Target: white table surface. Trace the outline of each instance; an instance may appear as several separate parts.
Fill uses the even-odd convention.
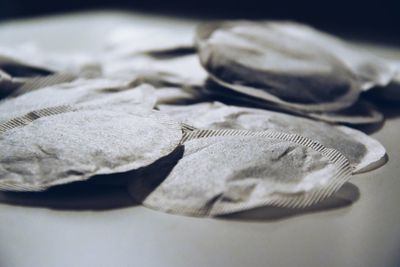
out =
[[[44,194],[0,194],[0,267],[16,267],[141,266],[151,267],[256,266],[312,267],[317,266],[382,267],[400,266],[400,145],[398,140],[400,127],[400,108],[391,107],[384,112],[390,115],[383,128],[373,134],[387,149],[389,161],[384,167],[368,173],[355,176],[336,197],[322,205],[335,207],[331,209],[316,208],[295,214],[284,210],[261,209],[231,218],[206,219],[186,217],[166,214],[135,205],[123,188],[68,190]],[[93,12],[4,23],[0,25],[0,45],[14,45],[28,41],[34,41],[50,51],[97,51],[101,46],[102,36],[116,26],[127,22],[140,27],[174,27],[183,33],[193,29],[195,21],[184,20],[118,12]],[[400,49],[375,47],[378,52],[400,58]],[[351,205],[342,199],[351,199],[355,202]]]

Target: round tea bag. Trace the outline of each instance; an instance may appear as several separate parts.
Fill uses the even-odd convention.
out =
[[[160,105],[159,109],[177,120],[188,124],[198,128],[209,129],[239,129],[254,130],[258,131],[263,130],[273,130],[296,134],[312,139],[319,142],[324,146],[338,150],[347,158],[354,169],[354,173],[364,172],[382,166],[386,161],[386,152],[383,146],[379,142],[360,131],[344,126],[338,126],[282,113],[252,108],[246,108],[233,106],[229,106],[216,102],[191,105],[185,106]]]
[[[122,172],[144,167],[169,154],[178,146],[182,136],[181,125],[161,113],[144,108],[128,101],[108,104],[104,101],[94,101],[76,105],[52,107],[33,111],[0,124],[0,185],[0,190],[21,191],[41,191],[53,186],[72,182],[85,180],[95,175]]]
[[[197,32],[197,45],[201,62],[213,80],[225,87],[263,100],[294,109],[308,112],[335,111],[348,107],[355,103],[361,92],[375,86],[386,86],[391,80],[395,74],[396,68],[392,63],[354,48],[338,39],[301,24],[286,22],[257,22],[241,21],[229,22],[211,23],[200,26]]]
[[[351,168],[344,156],[332,149],[327,149],[318,143],[300,136],[270,131],[260,132],[233,130],[195,130],[184,136],[184,152],[182,157],[162,182],[154,188],[154,183],[147,179],[133,179],[129,189],[132,196],[143,203],[146,207],[171,213],[199,216],[215,216],[242,211],[263,206],[288,207],[292,208],[309,206],[330,196],[348,180],[351,174]]]
[[[206,94],[214,96],[214,98],[227,103],[242,106],[256,107],[263,109],[279,111],[314,119],[330,123],[339,123],[355,125],[377,124],[383,122],[384,118],[383,114],[373,105],[364,99],[360,99],[351,106],[337,111],[311,112],[296,110],[286,106],[275,104],[271,102],[264,101],[261,99],[227,89],[220,86],[208,79],[207,83],[207,87],[204,89]],[[382,92],[385,90],[374,90],[377,91]],[[386,86],[385,91],[389,88]]]
[[[6,99],[0,102],[0,122],[2,122],[35,110],[56,106],[75,104],[91,101],[101,100],[109,103],[113,102],[127,101],[134,105],[140,105],[149,109],[153,108],[157,100],[152,86],[145,84],[138,86],[131,86],[130,83],[124,80],[100,79],[80,79],[72,82],[60,84],[36,90],[14,98]]]

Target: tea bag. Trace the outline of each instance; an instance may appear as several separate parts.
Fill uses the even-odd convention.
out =
[[[103,61],[103,73],[105,77],[121,79],[132,79],[133,76],[139,83],[147,83],[153,85],[156,89],[157,103],[191,103],[202,100],[205,93],[203,87],[208,75],[203,69],[198,61],[197,55],[194,54],[182,55],[162,57],[145,55],[132,56],[122,59],[107,61]]]
[[[188,87],[203,86],[207,77],[207,74],[199,63],[197,55],[192,53],[192,54],[167,57],[165,58],[159,58],[147,55],[140,55],[128,57],[121,59],[106,60],[102,62],[103,73],[104,77],[128,79],[134,75],[141,75],[147,77],[146,82],[154,85],[163,83],[166,86],[177,86]]]
[[[194,47],[193,34],[193,29],[190,27],[179,25],[160,27],[161,26],[154,27],[149,24],[137,26],[122,26],[115,29],[109,34],[103,54],[99,57],[101,62],[105,77],[111,77],[128,78],[134,75],[141,75],[147,77],[146,82],[158,87],[163,82],[163,87],[169,87],[173,86],[182,87],[202,86],[207,76],[207,74],[200,64],[199,60]]]
[[[218,85],[214,82],[207,80],[205,89],[205,93],[217,100],[230,104],[253,107],[277,111],[283,112],[319,120],[330,123],[338,123],[355,125],[376,124],[383,122],[384,118],[382,113],[371,103],[364,99],[360,99],[350,107],[338,111],[322,112],[307,112],[296,110],[283,106],[281,106],[268,102],[240,93],[229,90]],[[375,90],[379,92],[384,90]]]
[[[181,125],[163,114],[140,105],[136,102],[134,90],[121,92],[108,97],[69,105],[61,105],[37,109],[10,119],[0,124],[0,148],[2,152],[0,156],[0,189],[11,191],[41,191],[53,186],[85,180],[95,175],[123,172],[144,167],[174,151],[179,144],[182,137],[182,130]]]
[[[213,80],[226,88],[295,110],[307,112],[330,112],[340,110],[351,106],[356,102],[361,92],[376,86],[386,86],[393,78],[396,72],[396,67],[390,62],[354,48],[338,39],[301,24],[286,22],[257,22],[241,21],[229,22],[211,23],[200,26],[197,32],[197,45],[201,62]]]
[[[155,93],[157,100],[157,105],[164,104],[181,104],[179,105],[197,103],[208,98],[204,91],[201,87],[197,88],[185,87],[187,88],[178,87],[174,87],[162,87],[155,89]]]
[[[37,64],[32,63],[26,60],[20,59],[17,55],[17,51],[11,51],[11,49],[7,49],[0,47],[0,69],[4,72],[8,73],[10,76],[17,77],[29,77],[44,76],[55,73],[54,71],[48,68],[43,65]]]
[[[7,96],[13,92],[20,84],[16,84],[12,79],[12,78],[9,74],[4,72],[5,71],[0,70],[0,98],[6,97]]]
[[[180,27],[183,25],[175,25],[172,27],[167,26],[165,27],[152,27],[148,24],[133,26],[134,25],[119,26],[111,31],[106,38],[106,49],[108,53],[112,53],[115,56],[125,57],[143,53],[162,52],[194,48],[193,37],[193,32],[185,27]]]
[[[164,180],[153,188],[156,183],[150,179],[138,177],[132,180],[130,187],[130,193],[147,207],[171,213],[199,216],[215,216],[242,211],[263,206],[289,207],[293,208],[310,206],[330,196],[348,180],[351,174],[351,168],[344,156],[334,150],[328,149],[313,140],[294,135],[270,131],[258,132],[224,129],[226,130],[196,130],[188,133],[183,137],[184,147],[183,156]]]
[[[201,129],[242,129],[258,131],[265,130],[272,130],[300,135],[319,142],[326,147],[332,148],[342,153],[349,161],[354,170],[354,173],[364,172],[382,166],[386,161],[386,152],[383,146],[379,142],[368,136],[360,131],[343,126],[337,126],[300,117],[282,113],[257,109],[232,106],[228,106],[217,102],[209,102],[185,106],[159,105],[160,110],[177,120]]]
[[[149,109],[153,108],[157,100],[152,86],[144,84],[140,86],[136,86],[134,82],[133,83],[122,80],[100,79],[80,79],[73,82],[56,85],[30,92],[15,98],[7,99],[0,101],[0,123],[10,119],[38,109],[49,108],[47,107],[75,104],[98,99],[109,99],[111,96],[124,99],[125,95],[120,93],[126,91],[132,91],[125,93],[129,95],[127,99],[133,104],[140,105]]]
[[[359,99],[353,106],[339,111],[331,112],[315,112],[306,114],[308,117],[316,119],[330,123],[339,123],[355,125],[377,124],[384,122],[384,117],[382,113],[371,103],[363,99]]]
[[[60,52],[43,50],[35,43],[22,43],[21,45],[14,47],[0,47],[0,57],[4,57],[15,62],[47,72],[48,74],[53,73],[67,73],[82,77],[89,77],[98,76],[101,72],[98,60],[99,55],[94,53],[84,52],[72,52],[66,51]],[[37,75],[31,75],[36,77]]]
[[[16,51],[10,52],[10,49],[7,50],[0,48],[0,98],[19,95],[40,88],[71,81],[76,79],[76,75],[66,72],[57,72],[51,68],[43,67],[47,64],[38,64],[36,65],[13,57]]]
[[[6,97],[13,97],[21,95],[38,89],[48,87],[54,85],[70,82],[77,78],[75,75],[67,73],[56,73],[56,74],[40,77],[36,77],[20,79],[20,78],[13,79],[14,84],[16,85],[14,89]]]

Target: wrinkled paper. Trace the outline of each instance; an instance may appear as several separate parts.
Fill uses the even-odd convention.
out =
[[[237,212],[261,206],[294,207],[305,207],[322,200],[331,195],[350,177],[351,168],[346,159],[337,151],[325,148],[316,142],[293,135],[283,134],[275,132],[250,132],[233,130],[229,131],[206,131],[198,134],[195,138],[187,137],[184,143],[184,152],[182,157],[163,181],[152,190],[148,188],[155,185],[148,179],[133,179],[130,189],[132,196],[143,203],[147,207],[171,213],[199,216],[215,216]],[[144,195],[142,191],[150,193]]]

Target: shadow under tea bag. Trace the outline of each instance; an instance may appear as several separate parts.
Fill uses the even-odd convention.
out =
[[[212,79],[224,87],[270,102],[293,109],[309,112],[334,111],[343,109],[352,105],[356,102],[361,92],[375,86],[385,86],[392,80],[396,70],[395,64],[370,54],[362,52],[334,37],[301,24],[286,22],[268,22],[228,21],[226,22],[205,24],[199,27],[197,33],[197,44],[200,60]]]
[[[146,166],[172,152],[179,144],[182,137],[182,128],[180,124],[171,119],[166,115],[137,104],[135,98],[128,95],[136,94],[134,90],[119,93],[107,98],[102,98],[91,101],[75,104],[49,107],[34,110],[0,123],[0,185],[0,190],[19,191],[41,191],[53,186],[78,181],[86,180],[95,175],[123,172]]]
[[[145,184],[149,180],[139,178],[131,180],[130,191],[132,196],[142,202],[146,207],[171,213],[199,216],[215,216],[242,211],[263,206],[289,207],[293,208],[310,206],[330,196],[348,180],[351,174],[351,168],[345,157],[335,150],[329,149],[314,141],[300,136],[270,131],[253,132],[244,130],[228,130],[196,130],[185,133],[183,138],[184,150],[183,156],[164,180],[153,189],[151,183]]]
[[[274,130],[303,136],[319,142],[324,146],[338,150],[347,158],[354,169],[354,173],[364,172],[378,167],[382,165],[386,162],[386,152],[383,146],[377,141],[360,131],[344,126],[338,126],[282,113],[252,108],[246,108],[233,106],[229,106],[216,102],[191,105],[185,106],[160,105],[158,109],[179,121],[193,126],[198,128],[209,129],[242,129],[259,131],[264,130]]]

